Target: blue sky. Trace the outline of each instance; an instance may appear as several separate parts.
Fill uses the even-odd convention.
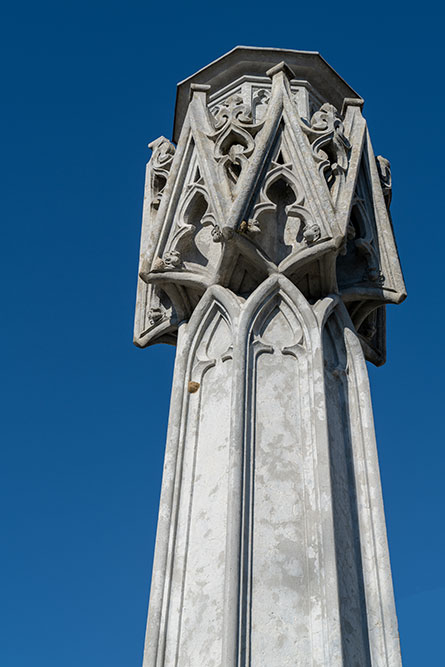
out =
[[[444,536],[443,331],[442,225],[443,155],[442,17],[428,0],[415,11],[405,3],[312,3],[159,3],[127,1],[27,2],[4,5],[0,22],[2,61],[2,279],[2,434],[0,496],[2,543],[0,554],[1,621],[0,626],[0,664],[5,667],[141,667],[141,661],[174,352],[163,345],[140,351],[131,343],[145,164],[149,157],[147,143],[162,134],[171,137],[176,83],[238,44],[317,50],[365,100],[365,110],[375,150],[391,160],[394,186],[392,214],[409,295],[407,302],[388,311],[388,363],[370,371],[404,666],[443,665]]]

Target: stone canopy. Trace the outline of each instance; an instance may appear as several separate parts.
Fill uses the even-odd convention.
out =
[[[340,294],[359,333],[367,358],[377,365],[385,361],[385,304],[403,301],[405,290],[390,219],[391,176],[388,161],[374,154],[362,111],[363,101],[316,52],[237,47],[178,85],[174,135],[177,147],[163,136],[150,144],[153,152],[147,171],[135,335],[135,343],[141,347],[157,342],[175,343],[177,324],[188,318],[207,287],[218,283],[246,296],[268,275],[276,271],[289,277],[310,300],[330,293]]]

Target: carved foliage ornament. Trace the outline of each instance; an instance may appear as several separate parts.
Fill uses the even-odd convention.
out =
[[[214,155],[220,169],[222,177],[227,177],[231,191],[234,193],[242,171],[245,167],[255,147],[254,137],[264,123],[253,123],[251,109],[243,102],[243,98],[236,94],[229,97],[215,109],[214,133],[209,136],[215,144]]]
[[[159,206],[165,187],[175,152],[175,147],[170,141],[162,136],[149,144],[149,148],[153,151],[149,165],[151,182],[151,191],[152,195],[151,202],[152,207],[157,210]]]
[[[336,108],[331,104],[325,103],[312,116],[309,124],[302,120],[301,126],[311,143],[312,154],[318,164],[319,172],[323,174],[335,202],[341,185],[344,181],[344,176],[348,167],[348,156],[351,146],[344,134],[343,122]]]

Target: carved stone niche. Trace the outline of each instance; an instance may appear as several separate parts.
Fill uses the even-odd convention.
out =
[[[401,302],[406,296],[388,209],[391,196],[390,162],[381,157],[375,158],[362,112],[363,101],[317,53],[238,47],[179,84],[173,138],[177,147],[163,136],[150,144],[153,153],[147,167],[134,343],[142,347],[159,341],[174,343],[178,324],[188,319],[209,285],[220,284],[245,300],[269,276],[277,272],[289,278],[311,303],[329,294],[339,294],[347,308],[368,360],[380,365],[385,359],[385,304]],[[168,315],[149,327],[160,298]]]

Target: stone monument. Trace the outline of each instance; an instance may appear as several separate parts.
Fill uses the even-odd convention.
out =
[[[143,667],[399,667],[401,662],[366,360],[380,366],[385,360],[385,307],[406,297],[389,211],[392,180],[388,160],[374,154],[362,111],[363,101],[317,52],[237,47],[178,85],[173,141],[161,137],[150,144],[153,153],[147,167],[134,343],[141,347],[164,341],[177,347]]]

